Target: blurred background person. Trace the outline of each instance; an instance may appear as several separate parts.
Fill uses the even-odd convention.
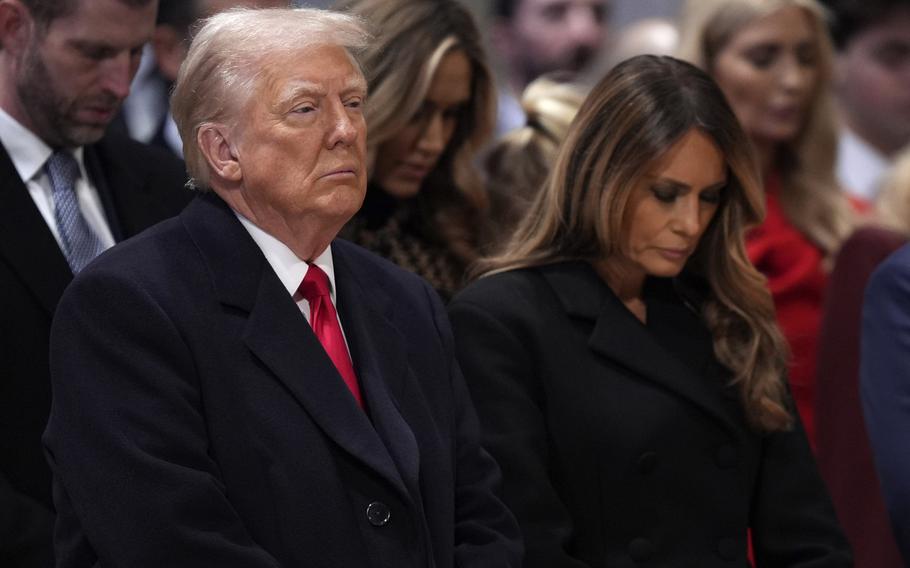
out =
[[[760,275],[747,260],[744,229],[761,218],[764,199],[749,142],[716,84],[697,67],[668,57],[639,56],[620,64],[593,89],[574,120],[546,185],[504,252],[478,264],[483,276],[449,304],[459,359],[480,415],[485,444],[504,469],[504,497],[523,526],[527,567],[697,566],[701,568],[747,565],[747,529],[751,529],[757,567],[850,567],[850,556],[786,389],[784,340],[774,320],[773,303]]]
[[[901,149],[910,142],[910,0],[823,0],[831,15],[831,32],[837,51],[835,81],[835,92],[843,124],[838,148],[837,175],[845,190],[855,197],[871,203],[875,201],[886,172]]]
[[[182,144],[169,109],[169,96],[179,68],[186,55],[193,25],[199,20],[229,9],[239,7],[257,8],[288,7],[290,0],[161,0],[157,17],[156,26],[151,42],[146,46],[140,68],[131,86],[131,95],[124,101],[123,112],[117,117],[113,126],[137,140],[165,148],[182,158]]]
[[[650,17],[635,21],[617,29],[613,36],[610,49],[606,53],[606,57],[602,58],[606,65],[601,67],[603,74],[617,64],[634,56],[647,54],[658,55],[673,55],[678,48],[679,40],[679,32],[674,22],[664,18]]]
[[[486,143],[494,122],[495,93],[478,30],[470,13],[456,0],[344,0],[335,6],[365,19],[375,36],[362,57],[370,93],[365,110],[369,133],[370,182],[364,204],[341,235],[425,278],[446,300],[463,285],[465,268],[477,258],[484,210],[489,201],[475,164],[478,149]]]
[[[881,262],[906,242],[910,231],[910,152],[905,152],[886,179],[876,204],[877,222],[858,228],[845,242],[837,256],[828,284],[820,332],[816,392],[817,457],[820,469],[855,555],[856,568],[896,568],[904,566],[891,529],[880,483],[876,472],[859,394],[860,344],[861,315],[864,291],[872,273]]]
[[[830,91],[833,56],[821,7],[813,0],[692,0],[685,5],[681,21],[680,55],[708,71],[720,85],[751,141],[763,177],[767,212],[764,221],[747,235],[747,248],[751,261],[767,277],[779,323],[791,350],[788,380],[810,441],[814,442],[814,385],[816,373],[818,335],[828,266],[852,227],[852,211],[835,178],[836,123]]]
[[[580,73],[589,67],[600,52],[607,38],[611,6],[610,0],[493,0],[490,23],[490,38],[492,50],[501,61],[504,79],[499,86],[497,131],[500,135],[525,125],[525,119],[519,99],[526,86],[538,76],[559,71]]]
[[[487,223],[489,244],[492,249],[506,241],[536,196],[548,174],[564,137],[584,98],[582,89],[579,85],[560,81],[558,75],[546,75],[536,79],[529,84],[523,93],[521,103],[526,119],[526,125],[508,133],[491,146],[484,160],[484,166],[490,198],[490,209]]]
[[[75,274],[107,248],[180,211],[192,195],[182,188],[186,178],[182,162],[165,153],[105,131],[128,93],[145,43],[152,36],[158,0],[0,0],[0,269],[0,469],[0,566],[22,568],[54,566],[51,534],[55,523],[50,471],[40,440],[51,406],[49,346],[50,325],[61,296]]]

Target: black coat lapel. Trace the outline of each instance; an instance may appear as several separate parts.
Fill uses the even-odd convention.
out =
[[[657,341],[648,328],[634,317],[588,264],[579,262],[561,264],[542,268],[543,273],[570,315],[596,321],[589,341],[589,348],[619,364],[641,378],[654,382],[688,400],[733,430],[739,429],[728,411],[729,401],[723,396],[721,387],[706,386],[710,378],[701,376]],[[664,306],[655,305],[655,314],[649,304],[649,317],[665,317],[669,314]],[[680,341],[689,341],[684,336]]]
[[[393,462],[367,416],[359,407],[308,324],[255,243],[226,204],[213,194],[206,194],[196,199],[181,215],[185,225],[205,258],[220,300],[224,303],[250,312],[242,341],[268,368],[328,436],[343,449],[390,481],[405,497],[409,495]],[[366,391],[368,403],[371,391]]]
[[[114,194],[110,184],[116,184],[118,190],[122,188],[125,195],[133,195],[141,190],[142,183],[118,162],[111,163],[106,170],[100,160],[98,147],[94,146],[85,146],[83,155],[85,168],[92,184],[97,192],[103,207],[107,223],[115,242],[121,242],[125,237],[120,222],[120,216],[115,205]]]
[[[333,245],[333,254],[340,307],[340,317],[346,330],[354,364],[368,403],[375,428],[382,438],[389,453],[394,460],[405,483],[414,491],[418,491],[420,457],[417,441],[410,427],[402,415],[397,401],[409,372],[405,339],[391,321],[394,307],[388,297],[376,286],[368,287],[358,279],[357,274],[345,253],[350,244],[336,239]]]
[[[48,313],[52,314],[65,288],[72,279],[73,275],[58,244],[32,199],[25,184],[21,179],[6,151],[0,145],[0,210],[3,220],[0,224],[0,254],[25,283]]]

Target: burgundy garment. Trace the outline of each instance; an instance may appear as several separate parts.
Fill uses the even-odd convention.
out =
[[[903,566],[891,529],[876,473],[863,417],[858,385],[859,371],[861,311],[865,286],[873,270],[890,254],[907,241],[905,236],[883,228],[867,227],[858,230],[845,242],[830,276],[819,339],[818,370],[816,385],[816,428],[817,458],[820,470],[828,486],[840,521],[854,550],[856,568],[898,568]]]

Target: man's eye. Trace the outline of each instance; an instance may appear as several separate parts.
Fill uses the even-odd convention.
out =
[[[306,114],[311,112],[315,110],[315,109],[316,108],[311,105],[305,105],[295,108],[293,112],[301,114]]]
[[[106,48],[100,48],[86,47],[81,50],[83,56],[89,59],[100,61],[114,56],[114,51]]]
[[[346,102],[345,105],[346,106],[350,108],[355,108],[353,109],[361,108],[363,104],[363,101],[359,99],[353,99]]]

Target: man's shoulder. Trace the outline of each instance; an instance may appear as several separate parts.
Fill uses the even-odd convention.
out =
[[[899,297],[903,298],[910,295],[910,244],[906,244],[885,259],[873,273],[867,286],[865,295],[867,302],[883,301],[887,302]]]

